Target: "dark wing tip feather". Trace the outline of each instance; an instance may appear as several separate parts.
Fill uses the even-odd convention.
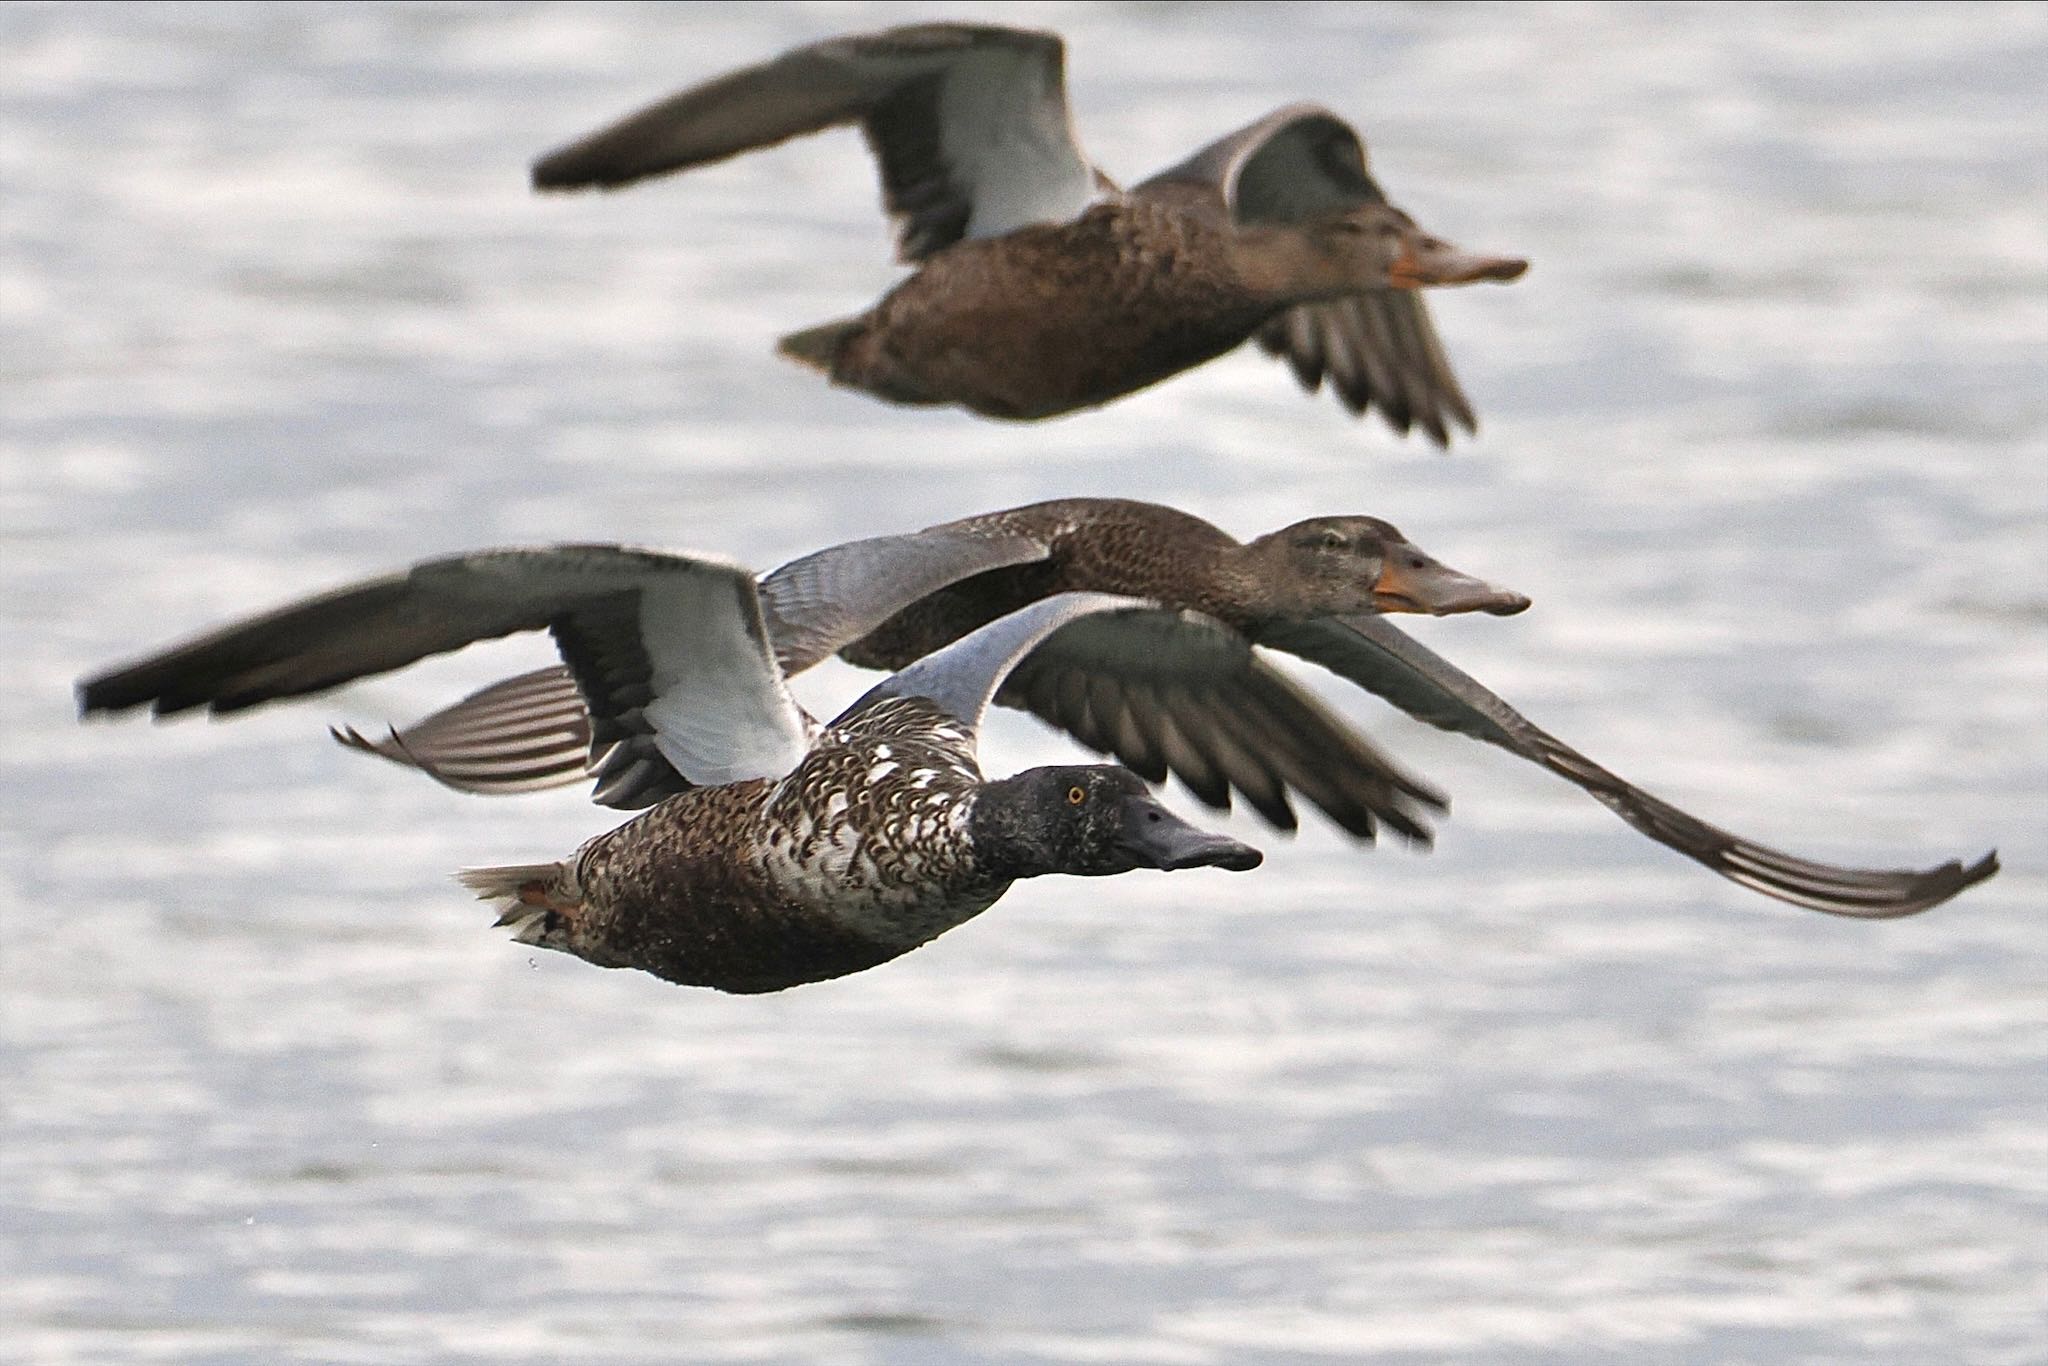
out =
[[[81,718],[101,713],[113,713],[127,710],[147,700],[147,695],[131,695],[119,686],[120,676],[116,674],[104,674],[74,684],[74,695]]]
[[[1848,893],[1823,903],[1818,900],[1806,903],[1816,910],[1854,918],[1877,919],[1901,918],[1925,912],[1950,900],[1968,888],[1995,875],[2000,869],[1995,849],[1968,866],[1955,859],[1933,868],[1885,875],[1886,883],[1861,893]]]
[[[545,157],[534,163],[531,169],[531,188],[538,192],[560,193],[589,188],[608,190],[617,189],[630,182],[631,178],[601,176],[583,169],[577,148],[572,147]]]
[[[388,758],[402,757],[403,746],[401,736],[395,727],[390,729],[387,739],[380,741],[371,740],[352,726],[329,726],[330,738],[344,747]]]
[[[1492,692],[1381,617],[1269,627],[1260,642],[1320,663],[1424,722],[1493,744],[1543,767],[1588,793],[1643,835],[1749,890],[1817,912],[1864,919],[1902,918],[1940,905],[2000,870],[1995,850],[1966,866],[1956,859],[1926,870],[1870,870],[1821,863],[1778,851],[1710,824],[1628,782],[1542,730]]]
[[[1262,351],[1288,362],[1302,388],[1312,394],[1325,387],[1355,418],[1376,412],[1391,431],[1404,436],[1419,428],[1438,448],[1449,448],[1454,428],[1476,432],[1476,420],[1434,329],[1424,301],[1412,291],[1378,290],[1337,300],[1300,305],[1266,324],[1256,336]]]
[[[1450,432],[1441,412],[1433,408],[1425,408],[1417,414],[1415,420],[1423,429],[1435,445],[1442,449],[1448,449],[1450,442]]]
[[[156,660],[133,667],[110,671],[78,683],[74,689],[81,718],[96,714],[116,714],[147,705],[153,717],[168,717],[209,705],[216,712],[226,709],[227,697],[214,697],[208,688],[190,683],[181,685],[173,680],[174,675]]]
[[[345,748],[379,757],[403,767],[414,769],[439,782],[459,790],[468,790],[450,779],[431,761],[413,752],[404,734],[395,727],[387,727],[387,736],[380,740],[370,739],[352,726],[329,726],[330,737]]]
[[[1892,919],[1918,914],[1943,903],[1999,871],[1995,850],[1967,866],[1955,859],[1929,869],[1864,869],[1818,862],[1782,852],[1714,826],[1626,782],[1532,728],[1547,753],[1535,756],[1548,767],[1582,787],[1644,834],[1734,882],[1762,894],[1818,912],[1858,919]]]

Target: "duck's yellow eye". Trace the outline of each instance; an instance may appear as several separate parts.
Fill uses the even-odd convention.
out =
[[[1086,799],[1086,792],[1081,786],[1072,786],[1067,793],[1067,799],[1070,805],[1080,806]]]

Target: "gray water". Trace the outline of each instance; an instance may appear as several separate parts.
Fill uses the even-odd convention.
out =
[[[537,201],[522,183],[531,156],[672,87],[808,39],[959,8],[9,7],[0,10],[0,496],[5,906],[0,1061],[0,1358],[25,1362],[2031,1362],[2048,1358],[2048,99],[2048,7],[1060,7],[1001,12],[1065,31],[1082,136],[1109,170],[1131,179],[1285,100],[1316,98],[1359,120],[1394,196],[1443,235],[1534,259],[1524,282],[1438,297],[1433,307],[1485,430],[1448,457],[1299,395],[1278,365],[1246,353],[1098,413],[1026,428],[873,404],[771,357],[776,334],[858,308],[892,278],[870,165],[846,132],[615,196]],[[447,876],[455,867],[560,856],[613,819],[571,791],[500,803],[460,797],[327,744],[324,725],[406,719],[547,653],[511,642],[233,724],[76,724],[69,689],[83,672],[289,596],[466,546],[597,537],[718,551],[764,566],[830,542],[1064,493],[1153,497],[1250,535],[1318,511],[1382,514],[1447,561],[1534,595],[1528,615],[1414,628],[1564,739],[1707,818],[1807,855],[1890,867],[2002,849],[2003,876],[1916,921],[1844,923],[1761,900],[1640,839],[1574,788],[1333,687],[1332,702],[1455,797],[1434,852],[1355,848],[1311,817],[1293,840],[1232,818],[1270,857],[1260,871],[1026,883],[976,922],[878,971],[761,999],[686,990],[513,946]],[[1006,717],[984,756],[1000,771],[1073,751]],[[864,685],[847,669],[802,680],[811,709],[828,713]]]

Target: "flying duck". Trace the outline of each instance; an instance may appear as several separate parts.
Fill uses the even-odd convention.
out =
[[[976,760],[976,736],[988,699],[1021,656],[1063,629],[1087,632],[1090,619],[1130,613],[1182,651],[1243,654],[1242,642],[1220,624],[1101,594],[1059,594],[997,620],[891,676],[822,728],[791,698],[771,647],[753,576],[732,562],[598,545],[481,553],[429,562],[271,615],[307,623],[378,611],[410,628],[383,636],[374,664],[342,663],[307,630],[299,650],[258,660],[239,647],[232,628],[81,684],[84,714],[148,705],[160,716],[202,706],[217,714],[321,689],[491,636],[547,627],[588,699],[614,705],[632,698],[678,791],[560,862],[474,869],[459,875],[481,898],[499,904],[516,941],[686,984],[744,993],[768,992],[861,971],[903,954],[987,909],[1018,879],[1055,873],[1100,877],[1141,868],[1256,867],[1256,849],[1188,825],[1159,804],[1141,778],[1117,765],[1062,765],[987,781]]]
[[[1243,544],[1207,522],[1162,504],[1083,498],[1052,501],[955,521],[920,532],[851,542],[802,558],[763,577],[761,591],[777,655],[786,671],[797,673],[837,653],[859,665],[898,668],[1006,612],[1061,591],[1098,591],[1163,599],[1218,620],[1252,642],[1273,622],[1384,611],[1506,614],[1526,609],[1529,599],[1447,567],[1377,517],[1332,516],[1309,518]],[[1073,635],[1040,647],[1006,683],[997,701],[1029,709],[1099,749],[1104,731],[1123,737],[1124,762],[1162,782],[1170,770],[1214,807],[1229,808],[1234,790],[1277,828],[1295,828],[1290,788],[1317,805],[1346,830],[1368,840],[1383,823],[1409,839],[1428,842],[1427,812],[1443,807],[1443,797],[1379,755],[1307,692],[1249,651],[1219,674],[1216,656],[1191,658],[1153,648],[1143,621],[1133,619],[1107,654],[1079,655]],[[630,809],[667,794],[638,761],[642,741],[608,718],[589,725],[574,680],[551,668],[497,684],[399,734],[373,741],[345,729],[339,739],[414,766],[462,790],[505,794],[597,776],[596,801]],[[347,643],[332,625],[330,650],[376,647],[378,623],[350,622]],[[249,635],[290,640],[265,624]]]
[[[1067,499],[974,516],[921,532],[831,548],[774,571],[762,584],[767,601],[808,603],[806,624],[778,654],[792,671],[837,652],[854,664],[894,669],[1045,593],[1084,590],[1129,594],[1208,614],[1253,643],[1318,663],[1423,722],[1500,747],[1579,786],[1641,833],[1740,885],[1792,904],[1851,918],[1886,918],[1922,912],[1997,872],[1996,855],[1919,870],[1864,870],[1800,859],[1710,824],[1635,786],[1543,730],[1490,690],[1378,614],[1393,610],[1514,612],[1528,602],[1436,563],[1388,524],[1369,518],[1314,518],[1242,545],[1215,526],[1169,507],[1121,500]],[[1445,809],[1443,796],[1405,771],[1256,655],[1226,676],[1189,673],[1182,658],[1150,651],[1135,620],[1117,641],[1050,640],[1020,665],[997,692],[997,703],[1026,709],[1157,783],[1170,771],[1207,804],[1227,809],[1234,791],[1278,829],[1295,828],[1289,790],[1310,801],[1350,834],[1369,839],[1380,822],[1419,844],[1428,843],[1427,811]],[[417,767],[461,790],[508,794],[599,776],[602,789],[630,752],[603,723],[593,729],[568,674],[548,669],[496,684],[381,741],[339,731],[342,741]],[[961,574],[881,619],[864,587],[915,562]],[[836,616],[818,605],[842,597],[867,611]],[[629,783],[610,795],[638,799]]]
[[[1520,276],[1525,260],[1468,254],[1425,232],[1390,202],[1368,171],[1363,143],[1351,125],[1318,105],[1291,104],[1235,132],[1125,193],[1079,150],[1064,92],[1064,44],[1056,34],[988,25],[935,22],[822,41],[680,92],[539,159],[531,174],[538,190],[612,189],[840,125],[859,125],[880,167],[884,206],[896,223],[898,258],[917,268],[867,312],[782,338],[783,354],[823,371],[835,382],[902,405],[959,405],[989,417],[1032,421],[1104,404],[1224,354],[1251,338],[1287,361],[1310,392],[1324,380],[1355,415],[1373,409],[1398,433],[1419,425],[1444,446],[1452,423],[1473,432],[1476,423],[1416,289]]]

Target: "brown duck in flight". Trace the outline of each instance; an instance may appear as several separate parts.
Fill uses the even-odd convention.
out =
[[[915,533],[843,543],[765,575],[758,591],[777,664],[793,675],[835,654],[874,668],[905,665],[1028,603],[1069,590],[1116,592],[1194,611],[1231,629],[1193,651],[1151,617],[1127,613],[1071,626],[1021,659],[995,700],[1031,711],[1156,783],[1172,773],[1209,805],[1228,807],[1235,792],[1279,829],[1296,825],[1289,792],[1312,802],[1349,833],[1370,839],[1379,823],[1426,844],[1428,813],[1446,804],[1253,650],[1258,644],[1316,662],[1425,722],[1493,744],[1573,782],[1648,837],[1757,892],[1814,910],[1866,919],[1908,915],[1938,904],[1997,871],[1995,856],[1921,869],[1871,870],[1834,866],[1783,853],[1709,824],[1631,784],[1539,728],[1482,685],[1393,626],[1383,611],[1516,613],[1528,602],[1435,562],[1384,521],[1359,517],[1313,518],[1243,544],[1203,520],[1158,504],[1071,498],[976,516]],[[585,640],[577,619],[553,625],[571,669],[540,670],[490,687],[381,742],[342,732],[344,741],[416,767],[461,790],[510,794],[597,777],[599,802],[634,809],[683,789],[654,732],[643,657]],[[161,712],[205,705],[222,712],[326,687],[418,657],[420,637],[482,639],[475,618],[495,610],[477,598],[410,575],[346,591],[243,623],[86,684],[88,710],[151,703]]]
[[[532,170],[538,189],[614,188],[841,125],[859,124],[880,166],[885,208],[898,224],[898,257],[918,268],[866,313],[788,335],[780,349],[843,384],[899,404],[959,405],[994,418],[1036,420],[1106,403],[1226,353],[1254,336],[1313,392],[1325,378],[1352,413],[1375,409],[1399,433],[1419,424],[1439,444],[1476,421],[1432,327],[1418,287],[1518,278],[1526,261],[1466,254],[1425,232],[1390,202],[1368,172],[1362,140],[1342,118],[1311,104],[1288,105],[1125,192],[1087,161],[1075,140],[1063,84],[1063,41],[1054,33],[942,22],[822,41],[683,91],[542,158]]]

